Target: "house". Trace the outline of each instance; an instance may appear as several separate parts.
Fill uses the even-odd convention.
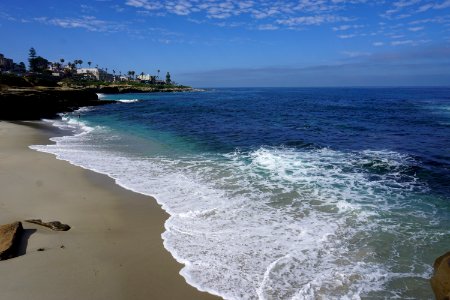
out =
[[[14,63],[12,59],[5,58],[3,54],[0,54],[0,71],[9,71],[13,70],[14,66]]]
[[[138,79],[142,81],[151,81],[153,76],[149,74],[141,74],[143,75],[138,75],[137,78]]]
[[[98,68],[80,68],[76,70],[77,74],[81,75],[85,77],[91,77],[97,79],[95,80],[104,81],[109,81],[109,82],[113,81],[114,77],[112,74],[110,74],[103,70]]]

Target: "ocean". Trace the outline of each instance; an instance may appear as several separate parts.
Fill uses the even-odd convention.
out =
[[[170,215],[163,234],[164,246],[184,267],[180,274],[193,286],[228,299],[433,299],[430,281],[434,259],[450,250],[450,88],[229,88],[180,93],[101,95],[104,99],[118,100],[115,104],[84,108],[47,122],[69,131],[67,136],[55,137],[52,145],[32,145],[32,149],[55,154],[58,158],[114,178],[118,184],[128,189],[154,197]]]

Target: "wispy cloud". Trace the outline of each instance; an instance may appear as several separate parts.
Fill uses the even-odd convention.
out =
[[[84,16],[79,18],[54,18],[42,17],[34,18],[35,21],[42,23],[56,26],[64,28],[81,28],[89,31],[98,32],[117,32],[125,30],[126,26],[123,24],[117,22],[109,21],[98,19],[93,16]]]
[[[350,20],[350,18],[337,15],[334,12],[343,10],[347,4],[348,5],[365,2],[365,0],[310,0],[288,1],[271,1],[265,0],[257,1],[249,0],[245,1],[229,0],[224,1],[212,0],[188,0],[166,1],[134,0],[127,0],[124,4],[137,8],[152,11],[162,11],[173,14],[180,15],[204,14],[208,19],[226,19],[243,15],[247,15],[251,18],[257,20],[269,19],[273,21],[272,25],[300,26],[311,25]],[[265,21],[265,26],[256,26],[262,30],[265,30],[269,22]]]
[[[356,34],[342,34],[337,36],[339,37],[337,38],[344,39],[348,39],[353,38],[357,36]]]
[[[364,25],[353,25],[345,24],[343,25],[337,26],[332,28],[334,32],[335,31],[346,31],[352,29],[359,29],[364,27]]]
[[[285,19],[275,21],[279,24],[288,25],[286,26],[309,25],[320,25],[326,23],[333,23],[345,21],[346,22],[353,20],[347,17],[343,17],[334,15],[316,15],[314,16],[309,16],[293,17]]]
[[[416,27],[412,27],[408,28],[408,30],[414,32],[424,30],[424,27],[423,26],[420,26]]]
[[[275,25],[271,24],[262,24],[258,26],[258,29],[261,30],[275,30],[279,29],[279,27]]]
[[[446,1],[438,3],[434,2],[425,4],[419,7],[418,12],[424,12],[430,10],[430,9],[434,9],[438,10],[448,8],[450,7],[450,0],[446,0]]]
[[[415,46],[426,43],[430,42],[430,40],[414,40],[408,39],[410,40],[396,40],[391,42],[391,45],[394,46],[401,46],[408,45]]]

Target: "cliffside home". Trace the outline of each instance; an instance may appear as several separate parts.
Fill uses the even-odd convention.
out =
[[[114,80],[114,76],[101,69],[97,68],[81,68],[77,69],[77,74],[82,75],[92,76],[96,78],[95,79],[102,81],[107,81],[111,82]]]

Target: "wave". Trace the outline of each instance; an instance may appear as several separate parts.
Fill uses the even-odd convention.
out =
[[[140,100],[138,99],[120,99],[115,101],[125,103],[132,103],[137,102]]]
[[[401,279],[419,285],[427,281],[432,269],[421,257],[427,245],[444,232],[437,229],[433,221],[436,207],[424,203],[422,196],[428,189],[409,171],[420,164],[411,157],[393,151],[376,151],[342,152],[329,149],[300,150],[282,147],[261,147],[253,151],[225,153],[201,153],[175,157],[165,156],[131,155],[122,149],[123,139],[105,127],[96,127],[69,117],[56,122],[54,126],[71,128],[75,135],[55,138],[56,145],[34,145],[29,148],[53,154],[76,165],[108,175],[125,188],[154,197],[171,216],[165,223],[164,245],[178,261],[185,265],[181,272],[188,282],[199,289],[230,299],[301,299],[330,298],[358,298],[370,295],[383,298],[395,297],[401,294],[401,288],[388,290],[385,285]],[[397,259],[399,254],[415,256],[404,265]]]

